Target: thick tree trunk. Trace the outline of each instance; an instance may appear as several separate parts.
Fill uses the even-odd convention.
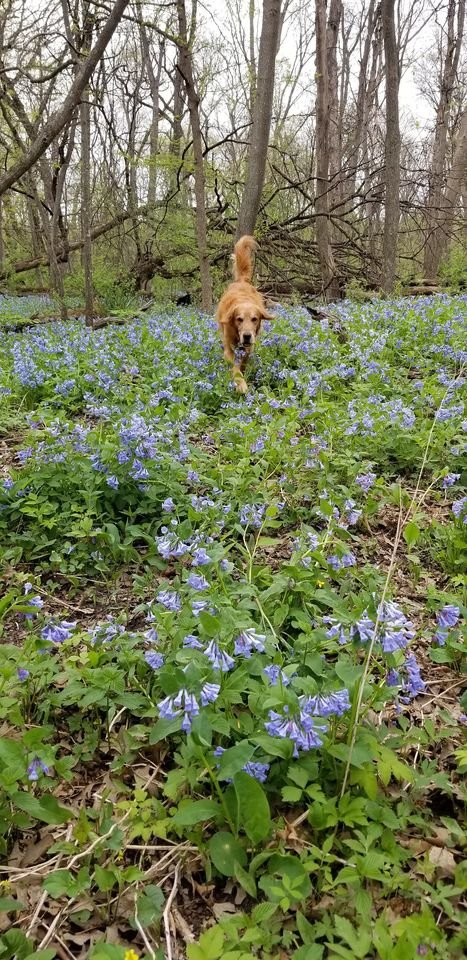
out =
[[[280,38],[281,16],[281,0],[263,0],[263,16],[258,60],[256,92],[254,102],[248,161],[247,175],[237,223],[237,237],[254,233],[264,182],[272,115],[276,56]]]
[[[67,95],[60,108],[53,113],[42,127],[34,140],[23,154],[19,161],[0,177],[0,196],[15,183],[35,164],[62,129],[69,122],[95,68],[115,31],[130,0],[116,0],[109,16],[96,42],[75,78]]]
[[[397,254],[400,208],[400,159],[401,143],[399,121],[399,60],[395,24],[395,0],[382,0],[382,22],[385,59],[386,103],[385,166],[385,199],[383,245],[383,257],[381,285],[384,292],[391,293],[394,287],[396,276]]]
[[[428,222],[428,232],[424,260],[424,273],[427,278],[437,277],[444,244],[445,227],[443,223],[445,217],[444,188],[449,124],[451,113],[452,96],[455,85],[464,31],[465,13],[465,0],[449,0],[447,13],[446,46],[442,72],[430,174],[427,204]]]
[[[316,53],[316,166],[315,229],[319,263],[322,280],[323,295],[329,299],[339,298],[339,286],[331,244],[331,235],[329,215],[329,120],[330,102],[327,45],[326,0],[315,0]]]
[[[188,39],[185,0],[177,0],[177,6],[179,33],[177,40],[180,53],[180,61],[179,66],[184,82],[186,90],[192,131],[194,164],[194,184],[196,207],[196,228],[202,292],[202,305],[204,310],[211,311],[212,303],[212,285],[208,252],[207,239],[206,195],[202,136],[200,118],[200,102],[194,80],[192,50]]]

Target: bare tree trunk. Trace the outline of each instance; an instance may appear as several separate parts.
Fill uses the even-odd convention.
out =
[[[329,211],[329,115],[330,107],[327,47],[326,0],[315,0],[316,57],[316,167],[315,228],[319,262],[324,296],[333,300],[339,296],[339,287],[331,245]]]
[[[329,174],[330,186],[328,200],[329,211],[342,212],[339,206],[342,201],[342,181],[340,177],[342,169],[342,143],[340,117],[337,53],[337,40],[343,11],[342,0],[331,0],[326,32],[327,46],[327,66],[329,89]],[[337,240],[340,233],[335,224],[331,224],[331,235]]]
[[[66,97],[61,106],[53,113],[42,127],[34,140],[23,154],[19,161],[12,166],[0,179],[0,196],[15,183],[35,164],[65,125],[69,122],[95,68],[115,31],[130,0],[116,0],[107,20],[96,42],[75,78]]]
[[[281,17],[281,0],[263,0],[263,14],[258,61],[257,84],[253,113],[248,160],[248,170],[237,223],[237,237],[247,234],[253,234],[259,209],[264,181],[272,115],[276,57],[280,37]]]
[[[447,177],[445,192],[445,221],[446,233],[448,233],[456,216],[456,207],[461,197],[464,205],[467,194],[467,107],[461,115],[453,153],[451,168]],[[464,220],[467,213],[464,207]]]
[[[257,77],[257,69],[255,51],[255,0],[249,0],[249,87],[250,97],[249,101],[250,115],[250,120],[253,119],[254,104],[256,95]]]
[[[382,0],[382,22],[385,59],[386,99],[385,171],[385,206],[383,244],[383,257],[381,285],[384,292],[391,293],[396,279],[397,249],[400,208],[400,158],[401,144],[399,122],[399,61],[395,25],[395,0]]]
[[[80,109],[81,159],[81,231],[83,240],[82,261],[84,276],[85,320],[86,326],[93,326],[94,314],[93,280],[92,269],[91,212],[91,123],[90,90],[88,85],[83,91]],[[92,20],[88,0],[83,3],[83,45],[85,54],[90,47],[92,40]]]
[[[179,68],[183,78],[186,90],[192,131],[194,163],[194,184],[196,207],[196,228],[202,292],[202,305],[204,310],[211,311],[212,303],[212,286],[207,241],[206,197],[203,147],[200,118],[200,102],[194,80],[192,50],[190,44],[193,38],[193,30],[190,31],[190,42],[188,39],[185,0],[177,0],[177,6],[179,33],[177,40],[180,54]],[[192,13],[192,27],[196,14],[196,0],[193,0]]]
[[[443,217],[443,198],[449,122],[451,113],[452,96],[456,81],[456,77],[463,37],[465,17],[465,0],[448,0],[446,48],[442,72],[430,174],[427,206],[429,229],[425,250],[424,263],[425,277],[434,278],[438,275],[444,240]],[[456,6],[457,8],[457,26],[456,23]]]
[[[157,189],[157,158],[159,147],[159,130],[160,116],[159,95],[165,45],[164,39],[160,37],[156,70],[154,71],[150,47],[145,24],[141,20],[140,30],[143,64],[148,80],[152,103],[152,112],[150,132],[149,163],[147,198],[147,204],[150,212],[155,206]]]
[[[4,239],[3,216],[3,201],[0,196],[0,276],[4,270],[4,260],[5,254]]]

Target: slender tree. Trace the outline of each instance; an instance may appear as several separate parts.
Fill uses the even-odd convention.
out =
[[[281,12],[281,0],[263,0],[262,25],[258,59],[256,91],[254,99],[246,180],[243,192],[237,224],[237,237],[247,234],[253,234],[259,210],[264,182],[272,115],[276,57],[280,38]]]
[[[206,206],[206,192],[203,149],[200,115],[200,102],[194,77],[192,49],[196,20],[197,0],[193,0],[192,7],[192,28],[188,37],[185,0],[177,0],[177,7],[179,34],[177,41],[179,48],[179,68],[186,90],[193,142],[194,170],[194,181],[196,208],[196,228],[202,292],[202,304],[204,309],[210,310],[212,306],[212,285],[208,250]]]
[[[339,297],[339,288],[335,263],[332,251],[329,212],[329,131],[330,110],[329,67],[327,44],[326,0],[315,0],[316,56],[316,170],[315,229],[319,263],[322,282],[322,290],[325,297],[332,299]]]
[[[399,120],[399,56],[396,38],[395,15],[395,0],[382,0],[381,8],[385,63],[386,113],[386,127],[384,155],[385,159],[385,193],[384,222],[381,287],[387,294],[393,291],[396,276],[397,254],[400,208],[400,166],[401,142]]]

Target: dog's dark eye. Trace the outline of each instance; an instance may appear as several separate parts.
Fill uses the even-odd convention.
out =
[[[235,319],[235,323],[240,324],[244,321],[243,320],[241,317],[236,317]]]

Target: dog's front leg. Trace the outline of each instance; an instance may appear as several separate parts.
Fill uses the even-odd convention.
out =
[[[235,386],[238,392],[245,394],[248,390],[247,384],[243,376],[243,370],[246,364],[248,357],[243,357],[239,366],[235,361],[235,354],[231,344],[224,341],[224,357],[232,366],[232,374]]]

